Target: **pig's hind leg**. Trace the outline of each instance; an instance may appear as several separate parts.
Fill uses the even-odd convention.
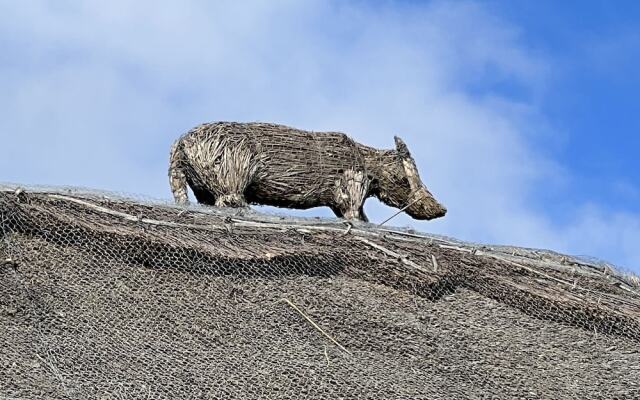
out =
[[[230,135],[220,135],[213,145],[212,153],[217,155],[212,167],[206,169],[206,176],[207,185],[215,195],[215,207],[249,207],[244,192],[253,180],[258,167],[258,158],[243,136],[237,137]]]

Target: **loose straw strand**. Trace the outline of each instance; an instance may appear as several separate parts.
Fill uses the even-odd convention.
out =
[[[331,336],[327,333],[319,326],[315,322],[293,303],[288,299],[284,298],[280,300],[285,302],[289,305],[296,311],[304,318],[315,328],[322,334],[341,349],[348,354],[352,356],[352,353],[339,343]]]
[[[421,197],[417,197],[416,199],[411,202],[394,214],[379,224],[377,225],[380,226],[381,226],[388,222],[407,209],[421,199]]]

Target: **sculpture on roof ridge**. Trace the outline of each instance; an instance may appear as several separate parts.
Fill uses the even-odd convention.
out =
[[[416,165],[406,145],[399,137],[395,137],[396,149],[382,150],[359,144],[342,132],[310,132],[276,124],[259,123],[217,122],[199,125],[180,137],[171,148],[169,172],[170,184],[174,198],[178,204],[188,204],[187,185],[191,188],[199,203],[222,207],[239,207],[256,204],[303,209],[320,206],[329,206],[338,217],[368,221],[362,207],[368,197],[375,196],[387,205],[402,209],[414,219],[431,219],[445,216],[446,210],[427,189],[420,179]]]

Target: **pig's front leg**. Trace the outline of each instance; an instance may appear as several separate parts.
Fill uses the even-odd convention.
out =
[[[368,220],[363,210],[363,206],[369,191],[369,181],[366,177],[363,171],[346,170],[343,174],[336,182],[335,199],[335,204],[332,208],[335,214],[340,217],[350,220],[358,219],[356,220],[368,221]]]

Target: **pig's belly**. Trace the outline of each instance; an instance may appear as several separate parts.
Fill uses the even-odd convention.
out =
[[[260,178],[253,181],[244,193],[250,203],[303,209],[320,206],[330,206],[333,201],[337,178],[332,180],[330,176],[322,176],[319,171],[310,171],[291,168],[287,170],[274,170],[266,169],[259,174]]]

